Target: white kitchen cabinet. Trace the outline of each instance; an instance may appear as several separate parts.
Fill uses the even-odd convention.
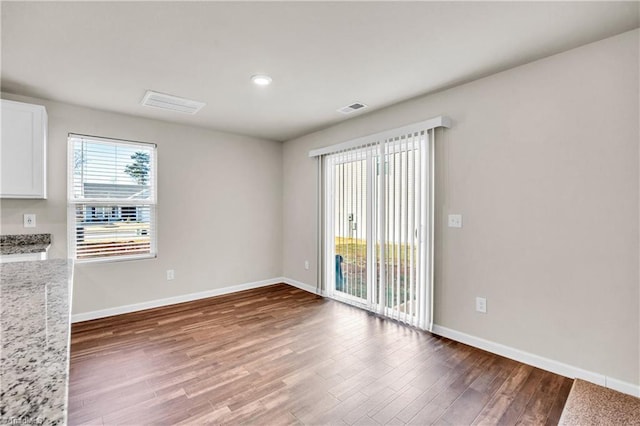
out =
[[[46,199],[46,156],[47,134],[47,114],[44,106],[6,100],[1,99],[0,120],[1,134],[0,143],[0,198],[21,198]]]

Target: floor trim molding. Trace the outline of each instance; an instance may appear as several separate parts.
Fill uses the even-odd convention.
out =
[[[267,286],[285,282],[287,281],[283,276],[270,279],[220,288],[155,300],[99,310],[84,313],[72,314],[70,322],[74,323],[86,321],[149,309],[202,299]],[[286,284],[294,285],[289,283]]]
[[[605,387],[639,398],[640,398],[640,385],[636,385],[616,379],[608,377],[605,377],[606,381]]]
[[[438,325],[434,325],[433,329],[433,333],[468,345],[548,371],[567,377],[580,379],[634,396],[640,397],[640,386],[629,383],[608,377],[602,374],[593,372],[514,348]]]
[[[296,280],[284,277],[282,277],[283,282],[289,285],[299,288],[308,292],[312,293],[323,296],[322,292],[319,292],[316,287],[307,284]]]

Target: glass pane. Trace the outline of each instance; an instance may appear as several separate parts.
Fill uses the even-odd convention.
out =
[[[73,139],[73,182],[71,195],[73,199],[108,199],[149,200],[153,198],[153,178],[152,169],[154,150],[153,146],[112,143],[81,139]]]
[[[367,299],[367,245],[366,236],[367,198],[367,179],[366,158],[357,160],[339,163],[334,167],[334,195],[335,275],[336,290],[350,296],[362,299]]]
[[[82,260],[114,256],[147,255],[151,253],[151,240],[152,234],[151,225],[152,206],[146,205],[126,206],[76,205],[75,215],[76,219],[76,227],[75,232],[77,259]]]

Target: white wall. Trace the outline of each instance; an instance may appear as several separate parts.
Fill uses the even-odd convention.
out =
[[[1,200],[1,233],[53,233],[53,241],[49,257],[64,258],[67,254],[66,177],[67,133],[74,133],[158,143],[158,259],[106,263],[80,264],[76,265],[73,298],[73,313],[83,313],[268,279],[281,276],[282,202],[282,147],[281,143],[84,108],[53,102],[7,94],[2,94],[3,98],[45,105],[49,117],[48,176],[48,200]],[[37,229],[27,229],[22,227],[22,213],[37,213]],[[175,269],[176,280],[166,281],[166,269]]]
[[[306,156],[310,150],[443,114],[455,120],[452,129],[445,131],[437,144],[436,257],[435,320],[439,325],[626,382],[640,385],[639,248],[639,31],[635,30],[457,87],[390,107],[284,143],[283,276],[316,286],[316,162]],[[444,218],[447,213],[464,214],[464,229],[446,228]],[[473,310],[476,295],[488,299],[488,314],[479,314]],[[304,270],[304,260],[312,260],[312,270]]]

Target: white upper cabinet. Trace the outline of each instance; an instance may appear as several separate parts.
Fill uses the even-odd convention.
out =
[[[47,131],[47,114],[44,106],[6,100],[1,100],[0,121],[1,134],[0,145],[0,198],[23,198],[46,199],[46,153]]]

